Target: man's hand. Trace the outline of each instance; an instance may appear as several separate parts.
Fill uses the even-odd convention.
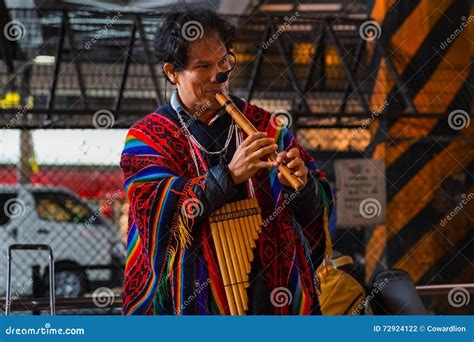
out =
[[[281,152],[278,154],[276,163],[274,163],[275,168],[276,167],[283,162],[286,158],[288,162],[286,166],[288,167],[292,174],[298,177],[306,184],[308,175],[308,169],[303,161],[300,157],[300,152],[298,148],[293,148],[287,152],[285,151]],[[291,187],[291,185],[279,171],[278,174],[278,178],[281,184],[286,186]]]
[[[254,175],[259,169],[265,168],[269,168],[274,164],[271,162],[264,159],[267,155],[276,151],[278,147],[275,143],[275,140],[271,138],[267,138],[267,132],[257,132],[248,136],[237,149],[231,161],[228,166],[231,175],[235,184],[242,183]]]

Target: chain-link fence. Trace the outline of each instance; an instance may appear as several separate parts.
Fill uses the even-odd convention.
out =
[[[119,131],[107,132],[118,136],[116,151],[107,151],[103,143],[91,133],[102,133],[87,131],[47,131],[4,131],[2,145],[5,150],[18,150],[0,164],[2,181],[0,186],[1,230],[3,244],[0,248],[1,253],[0,291],[4,296],[6,285],[6,251],[9,244],[46,244],[52,247],[56,264],[56,293],[58,297],[77,297],[103,286],[110,288],[121,286],[125,252],[124,248],[127,220],[127,206],[123,191],[123,177],[117,161],[122,143]],[[47,294],[48,286],[47,255],[41,252],[15,251],[12,257],[12,294],[19,290],[19,295],[29,295],[42,296]],[[109,154],[109,161],[103,159],[105,154]]]

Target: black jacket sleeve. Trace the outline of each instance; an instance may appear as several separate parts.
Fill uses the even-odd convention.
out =
[[[209,216],[216,210],[222,207],[227,201],[235,196],[238,191],[229,172],[227,165],[216,165],[209,168],[205,175],[206,176],[203,187],[199,185],[194,185],[193,190],[199,203],[199,215],[195,219],[195,223],[196,223]]]
[[[322,202],[319,192],[317,181],[311,174],[308,174],[308,180],[305,186],[299,191],[294,190],[293,188],[282,185],[283,193],[286,202],[299,224],[303,227],[305,227],[313,222],[322,214],[324,208]]]

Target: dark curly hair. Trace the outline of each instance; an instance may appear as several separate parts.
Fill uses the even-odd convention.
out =
[[[198,37],[200,38],[206,31],[216,31],[228,50],[232,48],[235,38],[235,26],[231,23],[221,17],[212,9],[200,6],[200,7],[189,5],[180,5],[180,8],[175,7],[163,17],[163,21],[159,23],[154,44],[154,52],[160,64],[169,63],[173,64],[177,71],[183,70],[187,64],[187,49],[190,43]]]

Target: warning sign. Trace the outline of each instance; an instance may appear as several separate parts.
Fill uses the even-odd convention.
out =
[[[386,192],[385,169],[383,160],[353,159],[343,159],[335,161],[336,191],[337,224],[341,227],[380,224],[385,222],[386,212]]]

